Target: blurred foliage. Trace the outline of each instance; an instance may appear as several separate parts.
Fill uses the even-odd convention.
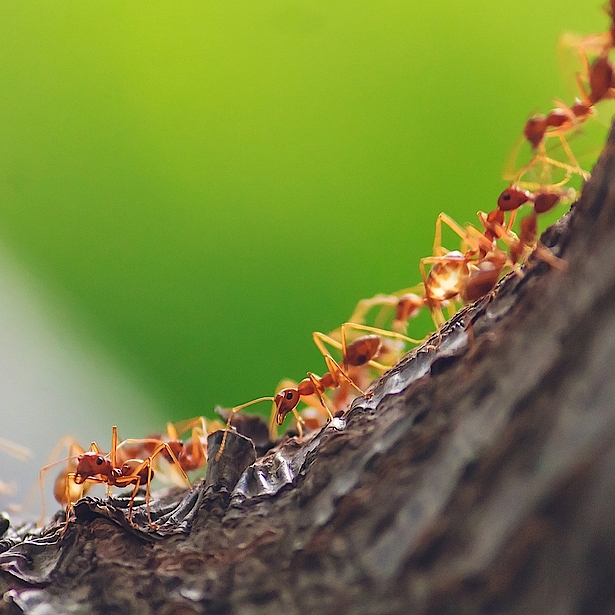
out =
[[[324,363],[311,343],[311,331],[333,329],[349,316],[358,299],[418,283],[418,259],[431,253],[434,218],[442,209],[461,222],[475,222],[475,211],[492,209],[503,186],[502,172],[528,114],[551,109],[553,96],[572,101],[574,67],[558,65],[557,38],[563,31],[596,32],[606,29],[607,18],[596,2],[511,0],[497,2],[286,0],[99,2],[35,0],[27,3],[4,3],[0,11],[0,238],[50,292],[50,306],[67,305],[69,324],[87,344],[101,345],[176,418],[211,412],[215,403],[231,406],[271,392],[281,377],[301,378],[308,369],[321,373]],[[591,145],[597,152],[602,132]]]

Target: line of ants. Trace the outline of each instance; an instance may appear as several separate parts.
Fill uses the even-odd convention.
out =
[[[530,161],[513,174],[511,183],[498,197],[495,208],[489,213],[478,212],[479,226],[460,225],[443,212],[437,217],[432,255],[420,260],[421,283],[408,289],[359,301],[348,321],[329,334],[313,332],[313,341],[324,357],[327,370],[321,377],[309,371],[299,383],[284,379],[273,396],[260,397],[229,409],[225,424],[200,417],[167,426],[167,434],[119,441],[117,427],[113,426],[110,452],[105,455],[93,441],[87,451],[70,439],[61,441],[57,447],[69,448],[69,458],[46,465],[40,472],[41,489],[45,473],[60,462],[64,465],[54,484],[54,497],[65,508],[67,524],[74,503],[96,484],[106,484],[108,495],[112,487],[132,487],[127,520],[133,525],[133,506],[138,490],[144,486],[148,524],[156,528],[150,514],[150,487],[154,472],[166,472],[175,483],[189,485],[188,473],[202,468],[207,462],[207,435],[220,428],[224,431],[215,460],[221,459],[236,413],[259,403],[270,402],[269,438],[273,442],[277,440],[277,429],[289,414],[293,414],[298,438],[303,439],[305,432],[322,427],[337,414],[343,412],[356,395],[370,396],[369,385],[401,357],[407,345],[423,342],[406,335],[409,321],[425,307],[430,313],[435,327],[440,328],[446,320],[444,312],[451,317],[459,305],[473,302],[491,293],[505,272],[520,272],[520,266],[533,250],[539,259],[558,269],[565,269],[565,263],[538,242],[538,217],[562,203],[573,201],[577,193],[567,185],[574,176],[586,181],[590,175],[580,167],[566,139],[591,117],[597,104],[606,99],[615,99],[615,72],[608,54],[615,48],[615,0],[610,0],[607,11],[612,23],[607,32],[571,41],[578,51],[583,71],[575,76],[581,95],[571,106],[556,99],[554,109],[545,115],[533,115],[524,125],[523,136],[533,152]],[[449,251],[442,246],[443,226],[448,228],[460,238],[460,250]],[[386,322],[387,314],[391,317],[391,330],[364,324],[373,310],[378,310],[376,321]],[[547,141],[555,139],[566,157],[563,162],[549,155]],[[526,204],[532,211],[520,221],[518,234],[512,230],[518,212]],[[558,182],[550,179],[554,170],[564,175]],[[528,181],[530,173],[537,173],[539,181]],[[332,355],[333,349],[342,355],[338,362]],[[191,435],[185,442],[179,437],[187,432]],[[301,401],[305,408],[298,410]],[[169,469],[164,469],[163,458]]]

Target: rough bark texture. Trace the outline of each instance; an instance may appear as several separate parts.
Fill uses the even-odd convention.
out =
[[[379,382],[371,399],[357,399],[349,412],[300,445],[292,440],[256,462],[252,441],[232,433],[220,461],[210,463],[206,480],[192,491],[171,493],[157,499],[152,511],[161,529],[149,529],[141,505],[136,518],[142,530],[131,529],[125,518],[126,500],[81,500],[64,535],[54,525],[39,535],[9,528],[0,544],[0,587],[6,599],[0,610],[7,613],[246,613],[427,614],[446,613],[575,613],[591,615],[615,612],[615,156],[615,138],[612,134],[578,205],[542,238],[569,265],[564,272],[531,260],[523,277],[510,275],[491,296],[462,311],[423,347],[412,352]],[[221,433],[210,436],[211,453],[217,452]]]

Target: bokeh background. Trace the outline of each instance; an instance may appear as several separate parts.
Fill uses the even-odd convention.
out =
[[[36,0],[0,5],[0,399],[4,436],[34,448],[37,458],[25,465],[2,456],[0,478],[29,483],[61,434],[72,433],[86,445],[94,438],[106,448],[112,423],[120,424],[120,434],[137,437],[161,428],[165,421],[212,413],[215,404],[231,406],[272,392],[281,377],[301,378],[307,370],[323,372],[323,360],[310,342],[312,330],[330,331],[346,319],[359,299],[419,283],[418,259],[431,253],[435,216],[443,210],[461,222],[473,222],[477,210],[490,210],[505,184],[501,173],[529,114],[551,109],[553,96],[571,101],[574,95],[573,67],[556,50],[562,31],[585,33],[605,31],[608,21],[598,2],[513,0],[467,2],[399,0],[316,0],[95,2]]]

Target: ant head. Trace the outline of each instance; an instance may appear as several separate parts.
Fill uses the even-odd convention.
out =
[[[547,122],[545,117],[541,115],[536,115],[529,119],[524,126],[524,136],[529,141],[533,148],[535,148],[540,144],[544,137],[545,132],[547,128]]]
[[[88,477],[99,474],[104,475],[108,474],[110,463],[102,454],[94,452],[86,452],[79,456],[77,466],[75,473],[74,482],[77,484],[82,484]]]
[[[297,388],[284,388],[276,394],[274,401],[276,408],[276,425],[282,425],[284,419],[287,414],[296,408],[300,400],[301,396]]]
[[[531,194],[527,191],[514,186],[505,189],[500,195],[497,202],[497,206],[500,211],[511,211],[516,209],[531,199]]]

